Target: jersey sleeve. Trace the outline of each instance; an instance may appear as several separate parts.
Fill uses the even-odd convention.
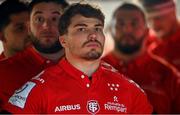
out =
[[[42,83],[42,79],[41,78],[41,82],[39,78],[39,80],[35,80],[29,81],[23,86],[18,90],[15,91],[15,92],[10,98],[8,102],[5,107],[5,110],[11,113],[32,113],[30,114],[37,113],[45,113],[46,101],[46,95],[44,91],[44,83]]]
[[[134,88],[132,96],[132,106],[131,110],[132,114],[151,114],[153,112],[153,108],[152,108],[151,104],[150,104],[146,94],[145,93],[136,83],[133,83],[133,88]]]

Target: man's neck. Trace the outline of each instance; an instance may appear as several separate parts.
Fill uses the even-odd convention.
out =
[[[93,61],[91,60],[89,61],[85,59],[76,59],[72,58],[74,59],[70,58],[66,57],[66,58],[70,64],[71,64],[76,68],[81,71],[88,76],[91,77],[94,72],[98,69],[100,63],[100,59],[94,60]]]

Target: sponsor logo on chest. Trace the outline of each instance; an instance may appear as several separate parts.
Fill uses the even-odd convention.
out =
[[[54,111],[57,112],[71,111],[80,110],[81,108],[80,104],[71,104],[73,105],[68,105],[56,106]]]
[[[104,106],[105,110],[114,111],[123,113],[127,113],[127,109],[125,105],[124,104],[120,104],[118,101],[118,97],[116,96],[113,97],[113,102],[108,102],[104,104]]]
[[[104,105],[105,110],[115,111],[123,113],[127,113],[127,109],[124,104],[121,104],[112,102],[108,102],[105,104]]]

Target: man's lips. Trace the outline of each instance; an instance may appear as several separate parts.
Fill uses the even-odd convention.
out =
[[[100,47],[99,43],[95,42],[90,42],[85,45],[88,47]]]

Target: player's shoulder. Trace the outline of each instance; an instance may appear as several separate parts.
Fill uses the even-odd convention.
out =
[[[125,77],[126,76],[121,73],[111,65],[109,63],[102,61],[101,64],[101,66],[106,77],[107,76],[109,78],[118,80],[127,78]]]
[[[122,86],[127,89],[129,89],[140,90],[144,92],[140,87],[140,86],[127,76],[121,73],[112,66],[109,64],[105,62],[103,62],[101,63],[106,75],[104,75],[108,77],[106,78],[110,81],[114,81],[118,82]]]
[[[117,69],[116,69],[111,65],[108,63],[104,61],[101,61],[101,66],[103,69],[104,70],[110,73],[115,74],[119,73]]]
[[[51,78],[52,80],[53,78],[53,77],[48,75],[49,71],[48,73],[49,68],[51,70],[52,68],[51,67],[42,71],[38,74],[25,83],[21,88],[17,89],[11,97],[10,96],[9,103],[11,103],[13,105],[18,106],[16,107],[24,108],[26,101],[29,96],[35,96],[33,95],[38,96],[44,94],[44,95],[48,93],[48,87],[49,87],[54,84],[51,83],[50,85]]]
[[[63,71],[61,67],[57,64],[55,65],[54,65],[43,70],[32,78],[31,80],[32,80],[39,84],[39,83],[42,84],[46,84],[50,81],[54,79],[56,79],[62,75]]]

